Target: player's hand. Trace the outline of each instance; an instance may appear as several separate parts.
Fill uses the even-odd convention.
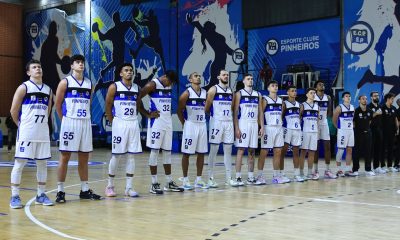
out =
[[[262,138],[263,137],[265,132],[264,131],[264,126],[261,126],[260,130],[259,131],[259,136]]]
[[[237,129],[236,131],[235,129],[235,137],[238,139],[240,139],[242,134],[240,130],[241,129]]]
[[[160,112],[158,111],[152,111],[154,112],[150,112],[148,116],[148,118],[156,118],[160,117]]]

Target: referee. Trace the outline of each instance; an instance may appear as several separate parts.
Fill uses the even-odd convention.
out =
[[[372,119],[374,113],[371,109],[367,108],[367,98],[364,94],[358,97],[359,107],[355,109],[354,119],[355,141],[353,160],[353,173],[357,173],[360,167],[359,162],[360,157],[364,156],[365,160],[365,170],[367,176],[375,176],[375,174],[371,168],[371,151],[372,135],[370,127],[370,123]]]

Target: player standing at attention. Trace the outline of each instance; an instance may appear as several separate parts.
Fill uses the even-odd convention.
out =
[[[226,173],[225,177],[227,185],[235,186],[235,182],[231,178],[231,171],[232,165],[231,161],[232,145],[234,141],[233,113],[233,94],[232,90],[229,86],[229,73],[225,70],[220,70],[219,76],[217,77],[220,83],[210,88],[207,94],[207,98],[206,102],[205,111],[211,115],[210,122],[209,136],[210,150],[208,160],[208,174],[209,176],[208,185],[213,188],[218,186],[214,179],[213,170],[214,164],[220,144],[223,143],[224,158],[224,162]]]
[[[101,200],[101,196],[96,194],[89,188],[88,179],[88,165],[89,153],[93,151],[92,140],[91,114],[90,110],[92,90],[92,84],[90,79],[84,77],[85,58],[81,55],[75,55],[70,58],[71,64],[72,74],[61,80],[57,88],[55,105],[58,116],[62,119],[60,131],[60,146],[59,144],[60,156],[58,170],[58,190],[56,202],[61,203],[65,202],[65,195],[64,184],[66,177],[68,165],[72,152],[78,152],[78,170],[81,182],[81,189],[79,197],[83,199]]]
[[[283,102],[281,98],[277,95],[278,91],[278,82],[273,80],[267,84],[267,87],[269,94],[268,96],[263,96],[262,106],[264,123],[264,134],[263,138],[261,142],[261,148],[260,155],[258,163],[258,179],[263,181],[262,183],[266,182],[263,177],[263,170],[265,162],[266,157],[269,149],[273,149],[273,176],[272,183],[282,184],[290,182],[290,179],[286,177],[284,173],[280,171],[280,167],[282,148],[284,145],[283,137],[282,120],[282,106]]]
[[[178,187],[171,177],[171,160],[172,138],[172,124],[171,107],[172,85],[178,81],[178,77],[174,71],[168,70],[165,74],[159,78],[155,78],[148,83],[141,89],[137,102],[138,111],[144,116],[148,118],[146,146],[150,148],[151,150],[149,158],[149,163],[152,183],[150,189],[150,193],[157,194],[163,194],[163,192],[158,181],[157,172],[157,161],[160,149],[162,149],[163,164],[166,177],[166,184],[164,188],[165,191],[182,192],[183,188]],[[150,96],[149,112],[144,108],[142,100],[146,95]]]
[[[242,186],[244,185],[241,174],[241,168],[243,155],[246,148],[248,149],[248,177],[247,184],[254,184],[256,181],[254,177],[254,149],[258,147],[258,136],[264,134],[264,127],[262,123],[263,119],[261,108],[262,97],[257,91],[253,90],[253,76],[250,74],[245,74],[243,79],[244,87],[245,88],[235,93],[234,110],[234,115],[235,137],[236,138],[235,145],[238,148],[236,162],[236,179],[233,185]],[[260,125],[260,130],[257,129]]]
[[[300,176],[299,163],[299,148],[302,142],[302,135],[300,117],[300,103],[296,101],[297,91],[296,86],[290,86],[287,88],[288,100],[283,101],[283,110],[282,108],[283,116],[283,128],[284,147],[282,148],[282,152],[280,162],[280,169],[283,170],[284,162],[284,158],[286,154],[287,150],[290,144],[292,147],[293,158],[294,170],[294,180],[298,182],[302,182],[305,180]]]
[[[353,125],[354,110],[355,112],[354,106],[350,104],[351,100],[351,96],[349,92],[343,92],[342,97],[343,103],[336,107],[333,116],[333,122],[334,126],[338,129],[337,134],[337,151],[336,160],[338,169],[337,174],[338,177],[351,176],[355,176],[352,171],[351,165],[352,161],[352,149],[354,146],[354,136]],[[344,170],[341,165],[341,161],[345,148],[346,150],[346,166]]]
[[[127,158],[126,167],[126,180],[125,195],[131,197],[138,197],[138,193],[133,189],[132,182],[135,169],[135,161],[134,154],[141,153],[142,149],[140,139],[140,134],[139,123],[137,117],[137,101],[139,90],[139,86],[132,81],[133,75],[133,67],[131,63],[126,63],[120,66],[119,65],[119,70],[121,81],[117,81],[108,88],[106,99],[106,114],[107,118],[112,124],[112,156],[109,163],[109,173],[108,184],[105,190],[105,195],[109,197],[115,197],[116,193],[114,189],[114,180],[119,161],[124,154]]]
[[[47,178],[47,159],[51,159],[50,140],[48,121],[48,117],[51,110],[52,94],[51,88],[42,82],[42,78],[43,74],[40,61],[31,59],[26,66],[26,72],[30,79],[19,86],[14,95],[10,112],[13,120],[18,127],[18,131],[16,143],[15,162],[11,174],[11,191],[10,208],[17,209],[23,207],[19,194],[22,171],[28,160],[36,160],[37,172],[37,176],[38,188],[37,186],[36,204],[41,204],[45,206],[50,206],[54,204],[45,193],[45,189]]]
[[[317,149],[318,139],[318,120],[319,108],[318,103],[314,102],[316,91],[313,87],[306,90],[306,95],[307,99],[300,107],[300,117],[301,115],[303,133],[300,157],[300,175],[303,179],[308,180],[317,180],[320,178],[313,172],[312,168],[314,159],[314,155]],[[308,171],[307,176],[308,177],[304,178],[304,161],[308,151]]]
[[[182,93],[179,99],[178,112],[177,110],[178,117],[183,126],[183,131],[181,149],[183,154],[182,159],[183,183],[184,189],[190,190],[194,188],[190,183],[188,176],[189,158],[190,155],[197,153],[197,160],[196,164],[197,170],[197,176],[195,182],[195,187],[206,189],[209,187],[202,179],[202,174],[204,163],[204,154],[208,152],[207,129],[205,115],[205,105],[207,94],[206,90],[201,87],[201,76],[196,72],[194,72],[189,75],[189,81],[191,85],[187,90]]]
[[[324,175],[325,178],[335,179],[338,177],[330,171],[330,166],[331,156],[329,127],[327,117],[332,115],[332,102],[330,97],[324,93],[325,87],[324,83],[321,79],[315,82],[315,87],[317,92],[314,101],[318,103],[319,108],[318,135],[319,135],[318,139],[323,142],[324,148],[324,154],[326,167]],[[319,177],[318,166],[319,152],[318,143],[317,150],[315,155],[314,164],[314,174]]]

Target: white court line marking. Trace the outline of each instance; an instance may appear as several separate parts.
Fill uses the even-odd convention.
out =
[[[357,202],[345,201],[337,200],[325,199],[321,199],[315,198],[317,199],[313,199],[314,201],[321,202],[338,203],[352,204],[357,205],[365,205],[369,206],[384,207],[396,208],[400,209],[400,206],[391,205],[383,204],[366,203],[362,202]]]
[[[71,239],[80,240],[85,240],[84,238],[74,237],[59,231],[43,223],[33,216],[30,210],[30,207],[35,200],[36,200],[36,196],[35,196],[27,202],[24,209],[27,216],[32,222],[45,229],[53,233],[62,237]],[[106,179],[100,179],[102,180],[97,180],[89,182],[90,183],[94,183],[108,180]],[[72,187],[81,185],[79,184],[74,184],[72,185],[67,186],[64,188],[69,188]],[[45,193],[49,193],[57,191],[57,189],[53,189],[53,190],[48,191]],[[123,178],[115,178],[118,179],[125,179]]]

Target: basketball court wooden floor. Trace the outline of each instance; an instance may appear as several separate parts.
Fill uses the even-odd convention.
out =
[[[0,239],[175,239],[336,239],[398,239],[400,208],[400,195],[395,192],[400,186],[400,173],[394,173],[372,177],[365,177],[362,170],[360,177],[329,180],[309,181],[305,183],[291,183],[282,185],[252,186],[234,188],[223,185],[224,169],[221,156],[217,159],[216,177],[221,188],[206,190],[198,190],[181,193],[167,193],[158,196],[148,193],[150,178],[147,163],[148,153],[137,155],[134,187],[141,195],[140,199],[127,198],[122,195],[125,184],[123,166],[118,170],[116,185],[119,195],[115,198],[107,198],[101,201],[78,200],[80,184],[75,166],[70,166],[66,184],[67,203],[51,207],[35,206],[33,198],[36,192],[36,168],[26,167],[23,174],[21,197],[26,205],[24,209],[15,210],[9,209],[9,199],[10,195],[9,182],[11,167],[7,167],[7,161],[12,161],[12,157],[3,149],[0,156]],[[107,165],[92,165],[90,169],[91,188],[103,196],[107,175]],[[56,185],[56,167],[49,167],[48,184],[49,195],[54,201]],[[110,155],[109,150],[97,148],[90,159],[95,162],[107,162]],[[180,155],[173,154],[173,174],[176,182],[181,175]],[[286,159],[287,175],[292,177],[292,165],[290,159]],[[271,181],[271,162],[270,157],[267,162],[267,178]],[[190,175],[193,183],[195,166],[192,158],[190,168]],[[320,172],[324,171],[324,163],[320,160]],[[57,159],[58,153],[53,149],[53,160]],[[161,173],[159,178],[164,185],[165,179]],[[244,164],[243,169],[248,170]]]

